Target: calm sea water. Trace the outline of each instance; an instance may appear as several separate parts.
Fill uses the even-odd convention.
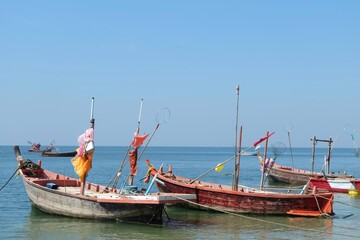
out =
[[[14,177],[0,193],[0,239],[170,239],[310,239],[349,239],[360,238],[360,230],[357,225],[360,221],[360,197],[352,197],[346,194],[336,194],[334,207],[335,215],[333,219],[309,218],[278,216],[230,215],[226,214],[178,208],[168,208],[167,212],[171,220],[161,225],[151,225],[110,221],[85,220],[51,215],[39,211],[31,206],[26,193],[21,179]],[[149,159],[155,167],[159,167],[163,163],[165,170],[172,164],[174,174],[182,175],[190,178],[194,178],[232,156],[234,151],[232,148],[162,147],[149,147],[140,160],[136,184],[140,187],[148,187],[138,180],[144,176],[147,170],[144,159]],[[93,161],[93,167],[88,176],[89,181],[107,185],[119,168],[127,147],[97,147],[95,153]],[[332,153],[331,166],[332,171],[345,171],[360,178],[360,159],[356,158],[352,149],[334,149]],[[76,178],[69,158],[42,158],[40,154],[27,152],[28,147],[24,145],[21,149],[24,157],[36,161],[41,158],[43,167]],[[241,158],[240,184],[255,187],[259,187],[261,175],[258,157],[245,156]],[[293,162],[289,152],[277,158],[278,163],[289,166],[294,164],[296,168],[311,169],[311,148],[294,148],[293,153]],[[4,185],[16,169],[17,165],[11,146],[0,146],[0,188]],[[231,185],[233,162],[229,162],[220,173],[212,172],[201,180]],[[323,165],[325,155],[328,150],[318,148],[316,154],[315,169],[320,170]],[[74,147],[60,147],[60,151],[72,151]],[[123,177],[128,174],[128,165],[123,172]]]

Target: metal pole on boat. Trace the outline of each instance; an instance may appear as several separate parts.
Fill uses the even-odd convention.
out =
[[[312,170],[311,170],[313,174],[314,170],[314,164],[315,152],[315,148],[316,142],[317,140],[315,135],[312,140],[311,138],[312,142],[313,140],[312,151]]]
[[[93,128],[94,129],[95,120],[93,116],[94,116],[94,97],[92,97],[91,105],[90,122],[90,128]],[[84,195],[85,191],[86,181],[86,174],[84,177],[84,181],[82,182],[80,194],[83,195]]]
[[[269,136],[269,132],[267,130],[266,137],[267,137],[266,140],[264,151],[264,157],[262,167],[262,173],[260,185],[260,190],[262,190],[264,183],[265,166],[265,164],[267,156],[268,140]]]
[[[140,107],[138,120],[138,124],[137,133],[139,133],[140,129],[140,123],[142,111],[143,101],[143,99],[141,99]]]

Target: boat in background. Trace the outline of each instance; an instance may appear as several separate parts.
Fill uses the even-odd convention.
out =
[[[41,155],[44,157],[74,157],[77,153],[77,151],[63,152],[58,152],[50,151],[52,152],[42,151]]]
[[[267,158],[265,162],[265,172],[268,180],[274,182],[278,182],[296,185],[303,185],[308,183],[311,178],[319,179],[325,176],[327,180],[333,179],[335,183],[336,182],[344,182],[340,184],[342,184],[354,178],[353,176],[339,173],[337,174],[330,172],[330,159],[331,155],[332,143],[332,139],[324,140],[318,139],[314,136],[313,140],[312,157],[312,170],[305,170],[293,168],[285,166],[275,163],[276,155],[274,159]],[[315,146],[318,142],[326,142],[329,144],[328,150],[328,154],[326,157],[325,166],[326,172],[314,172]],[[263,160],[259,157],[261,165]]]
[[[54,148],[53,144],[51,143],[50,142],[50,147],[48,147],[44,150],[41,150],[41,144],[39,143],[31,143],[29,140],[28,143],[31,144],[32,148],[28,149],[29,152],[53,152]]]
[[[315,178],[315,177],[309,179],[309,183],[310,187],[314,188],[315,187],[319,189],[323,189],[328,191],[340,193],[348,193],[350,189],[351,190],[359,189],[360,185],[360,180],[353,178],[330,178],[322,176],[322,177]]]

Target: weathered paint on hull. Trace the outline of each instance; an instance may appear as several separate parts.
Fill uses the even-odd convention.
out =
[[[316,176],[316,174],[312,174],[311,172],[307,173],[302,173],[294,171],[274,168],[271,168],[266,171],[267,178],[271,181],[291,184],[295,184],[302,185],[307,183],[309,179],[310,178]]]
[[[157,182],[157,186],[161,192],[168,192],[179,193],[196,194],[197,198],[197,203],[204,206],[206,208],[210,207],[231,212],[240,213],[263,214],[268,214],[285,215],[292,211],[308,211],[321,212],[333,215],[332,206],[333,193],[325,193],[314,195],[311,194],[307,195],[292,194],[270,193],[261,192],[256,193],[252,192],[226,190],[219,188],[214,188],[215,184],[210,187],[180,183],[160,175],[158,177],[161,181],[161,183]]]
[[[291,168],[276,164],[273,164],[275,165],[271,167],[266,170],[266,174],[269,181],[279,182],[291,184],[302,185],[307,184],[310,179],[310,178],[314,177],[319,178],[324,176],[325,175],[319,172],[312,172],[308,170],[306,170]],[[352,176],[348,175],[334,174],[330,174],[326,177],[330,179],[340,178],[338,177],[345,178],[352,178]]]
[[[145,222],[153,221],[151,222],[161,222],[163,209],[164,205],[136,204],[121,204],[101,202],[92,201],[87,199],[72,197],[53,192],[51,189],[47,190],[41,189],[36,186],[31,185],[24,180],[24,184],[29,198],[34,206],[47,213],[80,218],[103,219],[112,219],[128,221],[130,220]]]

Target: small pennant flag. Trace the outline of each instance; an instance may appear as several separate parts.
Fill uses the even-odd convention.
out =
[[[255,142],[254,142],[253,146],[255,147],[262,142],[267,139],[275,133],[274,131],[273,133],[272,133],[267,136],[266,136]]]

